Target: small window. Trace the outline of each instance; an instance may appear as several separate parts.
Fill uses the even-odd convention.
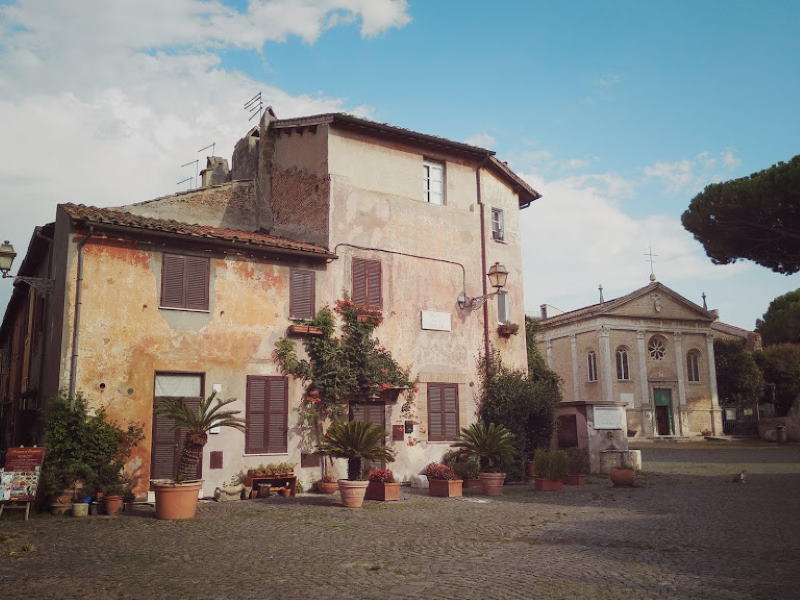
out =
[[[699,351],[693,350],[687,354],[687,373],[688,381],[693,382],[700,382],[699,359]]]
[[[654,336],[650,340],[648,346],[648,353],[650,358],[654,360],[661,360],[665,357],[666,353],[666,345],[664,341],[659,337]]]
[[[352,290],[351,297],[353,302],[358,305],[376,308],[381,308],[382,304],[382,275],[381,262],[378,260],[370,260],[357,258],[353,258],[352,263]]]
[[[491,224],[492,228],[492,236],[495,241],[504,241],[505,237],[504,230],[504,213],[502,209],[493,208],[491,212],[492,216],[492,220]]]
[[[498,302],[498,322],[502,324],[510,321],[510,303],[508,295],[508,292],[500,291],[497,296]]]
[[[245,454],[255,454],[274,453],[283,454],[287,452],[288,412],[288,378],[277,376],[247,376],[246,400]]]
[[[292,269],[290,272],[290,318],[295,319],[313,319],[315,315],[315,272],[308,270]]]
[[[428,160],[423,160],[423,190],[424,200],[429,203],[440,205],[444,204],[444,164],[440,162]]]
[[[443,383],[429,383],[427,387],[428,393],[428,441],[454,441],[459,436],[459,421],[458,388],[457,384]]]
[[[594,351],[590,351],[587,356],[588,376],[588,381],[593,382],[598,380],[597,371],[596,358],[596,354]]]
[[[205,257],[164,254],[162,264],[161,289],[161,299],[160,306],[167,308],[177,308],[207,311],[209,307],[209,259]]]
[[[628,349],[625,347],[620,347],[616,353],[616,358],[617,380],[630,380],[629,372]]]

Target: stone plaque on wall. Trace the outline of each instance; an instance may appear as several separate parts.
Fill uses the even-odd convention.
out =
[[[448,312],[440,312],[421,310],[421,328],[425,330],[446,331],[451,331],[451,314]]]
[[[594,406],[594,429],[623,429],[623,412],[621,407],[611,406]]]

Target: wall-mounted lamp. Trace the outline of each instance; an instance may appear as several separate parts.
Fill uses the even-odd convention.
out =
[[[0,273],[3,278],[13,278],[16,283],[18,281],[26,283],[44,296],[52,291],[54,281],[52,279],[17,276],[9,275],[13,262],[17,255],[11,243],[7,239],[0,247]]]
[[[464,309],[476,310],[482,306],[488,299],[498,294],[501,289],[505,287],[509,273],[506,267],[498,262],[492,265],[487,273],[491,286],[495,288],[495,292],[474,298],[469,298],[463,291],[457,300],[459,308]]]

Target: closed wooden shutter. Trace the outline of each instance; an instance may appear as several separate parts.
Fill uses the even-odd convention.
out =
[[[247,376],[245,452],[249,454],[270,453],[287,453],[288,413],[288,380],[283,377]]]
[[[312,319],[315,315],[315,272],[306,270],[292,269],[290,273],[290,318],[299,319]]]
[[[187,256],[185,259],[185,297],[186,301],[185,308],[199,310],[208,310],[209,306],[209,259],[205,257],[199,257]]]
[[[385,429],[385,404],[381,402],[365,403],[351,404],[351,420],[378,424]]]
[[[454,440],[458,437],[459,431],[457,384],[440,384],[428,383],[428,441],[449,441]]]
[[[174,421],[158,415],[154,415],[153,426],[152,456],[151,465],[151,479],[169,479],[174,477],[177,471],[177,465],[178,445],[176,437],[176,433],[173,429]],[[157,406],[163,399],[156,398],[154,402]]]
[[[182,308],[185,304],[184,285],[185,262],[183,256],[164,254],[162,265],[162,279],[161,306]]]
[[[378,260],[371,260],[354,258],[352,264],[352,300],[355,304],[378,308],[382,307],[382,275],[381,262]]]

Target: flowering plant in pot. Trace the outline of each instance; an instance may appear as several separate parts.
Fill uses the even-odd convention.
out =
[[[463,488],[478,488],[482,487],[479,476],[480,470],[480,463],[476,456],[470,454],[462,450],[449,450],[442,456],[442,464],[448,466],[453,469],[458,479],[463,480]]]
[[[587,480],[587,476],[590,470],[590,463],[588,449],[574,447],[565,449],[568,457],[568,473],[566,477],[566,483],[569,485],[584,485]]]
[[[438,463],[432,462],[426,466],[425,472],[429,485],[429,495],[443,497],[458,497],[462,496],[462,485],[463,481],[458,477],[451,467]]]
[[[319,446],[319,454],[336,458],[345,458],[348,462],[348,478],[339,480],[339,487],[344,506],[355,508],[362,506],[368,483],[363,477],[363,461],[375,461],[390,462],[394,461],[394,451],[382,445],[388,433],[381,427],[374,423],[359,421],[351,421],[346,423],[334,423],[322,437]]]
[[[516,450],[513,443],[514,435],[502,425],[491,423],[475,423],[467,428],[462,428],[460,436],[452,445],[468,454],[476,457],[480,465],[480,471],[479,475],[485,495],[498,495],[502,493],[502,487],[506,476],[502,471],[503,464],[515,454]]]
[[[393,472],[389,469],[382,469],[374,468],[368,474],[368,485],[365,498],[369,500],[388,501],[398,501],[400,498],[400,483],[395,481]]]
[[[569,461],[567,454],[563,450],[550,451],[543,449],[539,449],[535,451],[534,458],[536,476],[534,480],[535,484],[535,489],[541,491],[555,491],[563,488],[563,481],[567,474]]]
[[[237,416],[241,411],[223,410],[227,406],[236,401],[235,397],[224,400],[217,399],[215,391],[207,398],[201,399],[196,409],[186,404],[182,398],[167,398],[157,405],[155,411],[159,415],[173,420],[172,430],[187,429],[179,462],[178,475],[174,480],[152,480],[156,498],[156,517],[160,519],[189,519],[195,517],[199,490],[203,481],[195,479],[199,462],[202,457],[202,451],[208,439],[208,432],[213,427],[230,427],[241,431],[245,431],[245,422]]]

